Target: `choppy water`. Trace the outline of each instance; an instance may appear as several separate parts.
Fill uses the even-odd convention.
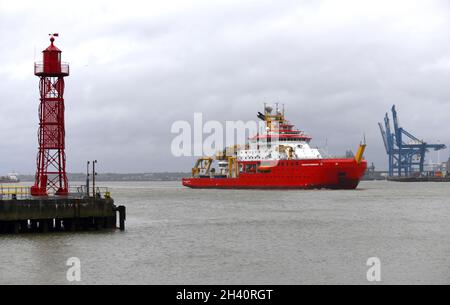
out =
[[[127,232],[96,232],[37,235],[0,236],[0,284],[66,284],[66,260],[70,257],[77,257],[81,259],[82,283],[87,284],[333,284],[366,284],[366,262],[369,257],[380,257],[383,284],[403,283],[450,284],[450,184],[418,183],[405,184],[384,182],[363,182],[358,191],[294,191],[194,190],[183,188],[177,182],[146,182],[142,183],[108,183],[117,204],[126,204],[128,211]]]

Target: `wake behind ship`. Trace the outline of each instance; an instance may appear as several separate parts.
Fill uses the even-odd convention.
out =
[[[249,139],[248,143],[242,146],[229,147],[214,157],[203,157],[198,160],[192,170],[192,178],[183,178],[182,182],[184,186],[192,188],[256,189],[356,189],[367,168],[367,163],[363,158],[366,145],[361,143],[355,158],[323,158],[318,149],[310,147],[309,143],[313,139],[297,129],[285,119],[284,108],[281,112],[277,105],[275,110],[269,106],[265,106],[264,114],[258,112],[258,117],[265,122],[266,131]],[[212,166],[215,161],[219,164],[217,169]]]

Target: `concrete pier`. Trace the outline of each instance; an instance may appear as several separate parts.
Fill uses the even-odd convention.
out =
[[[119,228],[123,231],[125,228],[126,211],[124,206],[114,206],[114,199],[108,197],[102,198],[85,197],[81,198],[61,197],[32,197],[25,199],[17,199],[14,195],[11,198],[0,200],[0,233],[18,233],[39,232],[43,233],[48,232],[88,230],[116,229],[118,218],[120,221]]]

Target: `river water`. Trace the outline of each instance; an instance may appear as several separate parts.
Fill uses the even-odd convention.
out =
[[[384,182],[363,182],[357,191],[312,190],[308,191],[212,190],[195,190],[184,188],[177,182],[102,183],[109,186],[116,203],[127,205],[127,231],[13,235],[0,236],[0,284],[69,284],[66,278],[68,257],[78,257],[81,263],[81,284],[367,284],[368,258],[377,256],[381,263],[381,284],[450,284],[450,183],[397,183]]]

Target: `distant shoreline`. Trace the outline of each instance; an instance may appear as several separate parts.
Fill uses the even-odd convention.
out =
[[[190,173],[176,172],[163,172],[159,173],[129,173],[125,174],[117,173],[99,173],[96,177],[96,181],[102,182],[113,181],[180,181],[184,177],[190,176]],[[78,173],[68,173],[68,177],[69,181],[86,181],[86,174]],[[34,175],[17,175],[21,182],[33,182],[35,178]],[[92,179],[92,177],[89,178]]]

